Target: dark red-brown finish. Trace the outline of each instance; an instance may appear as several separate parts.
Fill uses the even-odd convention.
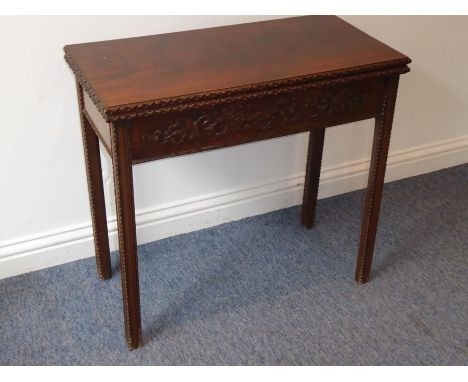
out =
[[[108,279],[112,277],[111,263],[109,245],[104,193],[101,162],[98,137],[94,131],[90,122],[84,113],[83,102],[83,91],[81,85],[77,82],[77,94],[79,102],[79,106],[85,162],[86,168],[89,198],[93,230],[97,269],[99,278],[103,280]]]
[[[387,80],[386,89],[381,111],[375,118],[375,123],[373,144],[367,192],[364,208],[359,252],[357,263],[355,279],[359,284],[366,283],[369,279],[380,207],[382,196],[391,131],[398,86],[399,77],[392,77]]]
[[[408,71],[409,58],[333,16],[307,16],[185,32],[65,46],[65,58],[75,75],[79,86],[78,92],[95,239],[98,271],[102,278],[111,277],[105,209],[98,144],[98,137],[112,157],[117,211],[126,339],[129,348],[134,349],[142,345],[141,334],[137,249],[132,177],[132,164],[193,153],[310,131],[301,222],[308,229],[314,225],[325,130],[327,127],[370,118],[376,118],[375,134],[356,272],[357,283],[365,283],[369,278],[399,76]]]
[[[325,128],[320,129],[315,129],[310,131],[307,159],[304,189],[302,209],[301,221],[304,226],[309,229],[313,227],[314,224],[318,193],[322,157],[325,133]]]
[[[320,16],[316,17],[300,17],[150,36],[65,46],[65,52],[70,55],[105,107],[109,108],[142,102],[272,81],[365,66],[371,64],[407,59],[404,55],[376,40],[335,16]]]
[[[129,133],[130,131],[128,123],[116,123],[111,125],[111,136],[115,199],[117,212],[121,276],[124,306],[125,329],[127,344],[130,349],[135,349],[141,346],[142,342],[141,335],[141,328],[139,284],[137,250],[136,231],[133,189],[132,163],[129,140]]]
[[[348,84],[331,84],[325,87],[315,83],[289,88],[255,97],[253,93],[245,97],[237,97],[235,101],[230,101],[189,110],[174,111],[156,114],[150,117],[140,117],[133,120],[131,138],[134,162],[138,162],[197,152],[308,131],[315,128],[321,128],[373,117],[379,107],[380,99],[384,84],[381,78],[371,78],[366,81],[355,80],[352,87]]]

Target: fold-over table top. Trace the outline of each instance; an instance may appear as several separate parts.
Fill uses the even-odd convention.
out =
[[[366,34],[336,16],[305,16],[205,29],[107,41],[69,45],[65,46],[65,57],[82,84],[102,111],[123,106],[210,92],[307,76],[311,78],[325,74],[329,77],[337,77],[384,68],[403,66],[410,62],[409,58]]]

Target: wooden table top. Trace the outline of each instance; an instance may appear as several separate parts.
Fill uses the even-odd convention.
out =
[[[329,78],[405,65],[410,62],[409,58],[366,34],[336,16],[304,16],[213,28],[99,42],[68,45],[64,47],[66,59],[85,89],[101,110],[190,95],[218,91],[229,88],[240,88],[254,84],[262,84],[306,76],[312,78],[325,74]]]

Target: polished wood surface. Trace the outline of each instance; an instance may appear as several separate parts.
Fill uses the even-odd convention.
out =
[[[162,35],[65,46],[65,58],[76,77],[95,243],[98,274],[103,279],[111,277],[110,261],[99,149],[99,139],[112,157],[117,214],[125,330],[128,347],[134,349],[142,345],[136,232],[132,172],[132,164],[198,152],[310,131],[301,220],[306,229],[314,226],[325,131],[327,127],[370,118],[376,121],[367,193],[364,209],[355,279],[360,284],[369,281],[399,76],[409,71],[409,58],[333,16],[308,16]]]
[[[407,57],[357,29],[338,17],[332,16],[306,16],[191,31],[66,46],[65,50],[104,106],[112,107],[248,85],[341,70],[351,68],[361,68],[364,72],[367,67],[375,64],[394,61],[398,64]]]

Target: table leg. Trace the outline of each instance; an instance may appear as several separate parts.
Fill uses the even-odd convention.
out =
[[[315,129],[310,131],[305,180],[303,199],[301,220],[303,225],[307,228],[312,228],[314,224],[317,200],[322,157],[325,132],[325,128]]]
[[[82,132],[83,145],[87,177],[88,191],[92,222],[97,270],[99,278],[102,280],[112,278],[111,261],[109,247],[107,223],[103,185],[101,162],[99,147],[99,140],[97,136],[83,112],[83,89],[77,82],[77,91],[79,103],[79,108]]]
[[[132,163],[130,150],[129,133],[129,128],[126,123],[117,123],[111,125],[111,137],[115,194],[117,214],[120,260],[124,313],[125,329],[127,345],[131,349],[135,349],[141,346],[142,342],[141,337],[141,323],[138,268],[135,214],[134,204],[132,172]]]
[[[384,181],[391,132],[399,78],[398,76],[389,78],[385,91],[381,111],[375,120],[374,136],[367,191],[364,207],[359,250],[356,269],[355,280],[360,284],[366,283],[369,279],[376,234]]]

